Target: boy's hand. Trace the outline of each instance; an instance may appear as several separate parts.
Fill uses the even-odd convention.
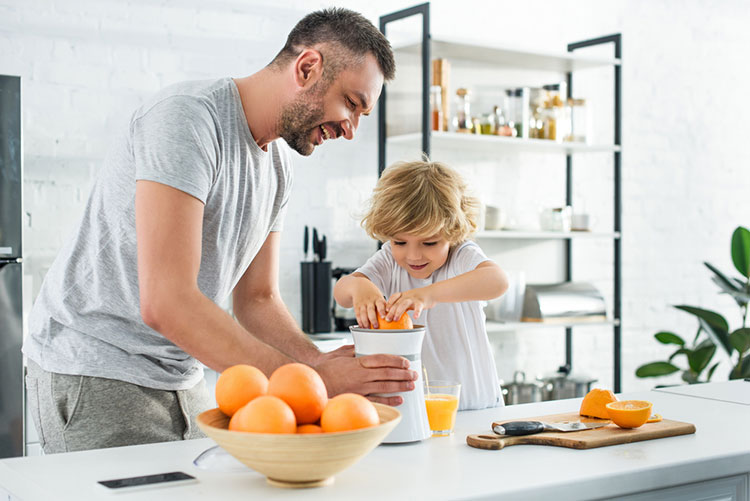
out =
[[[389,321],[401,318],[404,312],[408,310],[414,310],[413,318],[417,319],[423,310],[431,308],[437,303],[429,294],[429,287],[423,287],[393,294],[386,304],[387,315],[385,315],[385,319]]]
[[[352,297],[353,303],[353,307],[359,327],[369,329],[378,329],[378,313],[381,317],[385,317],[386,311],[386,303],[384,297],[377,287],[368,280],[370,286],[358,287]]]

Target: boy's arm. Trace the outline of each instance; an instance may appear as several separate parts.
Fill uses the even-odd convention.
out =
[[[400,318],[403,313],[410,309],[414,309],[414,318],[418,318],[422,310],[433,307],[437,303],[443,303],[490,300],[502,295],[508,289],[508,281],[506,275],[500,267],[492,261],[488,260],[482,262],[473,270],[444,281],[437,282],[428,286],[394,294],[389,299],[386,306],[388,312],[385,318],[389,320]]]
[[[345,308],[354,308],[358,324],[361,328],[378,328],[378,312],[381,316],[385,316],[386,310],[386,303],[383,294],[373,282],[365,275],[359,272],[355,272],[338,280],[334,288],[334,298],[339,305]]]

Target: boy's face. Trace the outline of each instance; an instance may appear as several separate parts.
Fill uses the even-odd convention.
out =
[[[450,248],[450,243],[439,234],[428,238],[401,233],[391,238],[392,254],[398,265],[405,269],[412,277],[420,279],[429,278],[433,272],[445,264]]]

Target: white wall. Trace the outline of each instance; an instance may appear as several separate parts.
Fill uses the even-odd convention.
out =
[[[717,294],[701,261],[707,260],[730,272],[729,239],[735,225],[750,225],[750,172],[745,137],[749,103],[744,91],[750,75],[746,62],[750,36],[745,29],[750,16],[744,0],[705,3],[655,0],[556,2],[492,2],[439,0],[432,3],[433,35],[562,53],[568,42],[623,32],[623,264],[623,390],[649,388],[654,382],[635,379],[636,366],[669,353],[652,340],[652,333],[666,328],[692,337],[696,322],[669,306],[684,303],[719,309],[737,326],[737,313],[732,301]],[[24,107],[26,272],[32,276],[34,297],[49,265],[81,213],[91,182],[113,137],[146,95],[179,80],[248,75],[265,65],[282,45],[288,30],[308,11],[329,5],[325,2],[210,0],[155,1],[141,0],[0,0],[0,73],[22,75]],[[281,285],[290,310],[299,317],[298,263],[301,257],[302,226],[314,225],[328,235],[330,257],[336,266],[357,266],[374,248],[353,218],[376,180],[376,116],[364,119],[355,140],[326,144],[310,158],[296,157],[296,184],[283,239]],[[470,174],[493,173],[495,186],[518,186],[520,191],[482,192],[499,205],[511,199],[519,218],[533,218],[532,210],[544,202],[531,199],[535,192],[563,195],[558,174],[548,174],[531,159],[532,170],[523,169],[512,159],[504,159],[498,167],[479,162],[466,166]],[[564,359],[562,332],[543,331],[494,337],[502,377],[508,378],[516,367],[536,373],[555,369]],[[577,369],[599,376],[602,386],[611,386],[611,330],[587,329],[576,335],[574,357]],[[585,161],[579,175],[590,207],[603,211],[599,224],[608,225],[609,174],[596,170],[596,160]],[[575,268],[583,271],[582,262],[594,263],[591,279],[608,289],[609,249],[584,248]],[[401,8],[404,2],[348,0],[338,4],[361,11],[376,24],[378,16]],[[518,247],[509,254],[535,256],[529,274],[543,276],[555,270],[537,247]],[[490,249],[501,265],[507,266],[499,249]],[[716,376],[725,379],[725,367]]]

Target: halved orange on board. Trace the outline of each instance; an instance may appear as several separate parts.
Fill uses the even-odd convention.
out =
[[[616,397],[611,390],[609,390],[594,388],[586,394],[582,401],[579,414],[583,416],[592,417],[603,419],[609,419],[609,415],[606,406],[609,403],[618,401]]]
[[[636,428],[641,426],[647,422],[651,416],[652,402],[641,400],[625,400],[608,403],[606,406],[610,419],[616,424],[622,428]]]

